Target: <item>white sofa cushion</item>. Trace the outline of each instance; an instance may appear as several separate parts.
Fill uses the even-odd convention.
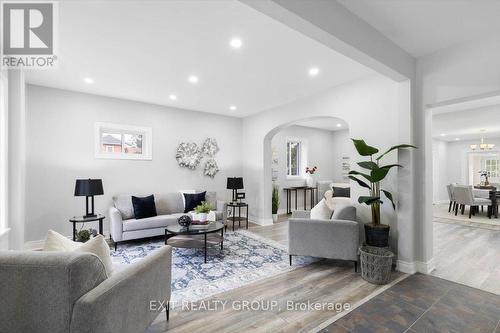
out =
[[[113,197],[113,201],[114,205],[119,211],[121,215],[123,220],[131,219],[135,217],[134,211],[132,203],[131,195],[119,195]]]
[[[311,209],[310,218],[313,219],[330,219],[332,215],[333,211],[327,205],[325,199],[322,199],[318,204]]]
[[[139,219],[131,219],[123,221],[123,231],[130,231],[148,229],[165,227],[170,224],[177,223],[177,217],[173,215],[159,215],[154,217]]]

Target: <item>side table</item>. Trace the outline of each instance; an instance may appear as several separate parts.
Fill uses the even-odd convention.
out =
[[[228,219],[233,222],[232,223],[232,231],[234,231],[234,226],[236,221],[238,221],[239,227],[241,227],[241,220],[245,219],[246,223],[246,229],[248,229],[248,212],[249,214],[248,208],[248,204],[239,202],[232,202],[226,205],[232,209],[232,217]],[[246,208],[246,214],[242,219],[241,215],[241,208]],[[236,208],[238,208],[238,218],[236,218]],[[225,229],[227,230],[227,223]]]
[[[84,223],[98,221],[99,223],[99,234],[103,235],[103,221],[106,217],[103,215],[99,214],[93,217],[86,217],[84,216],[74,217],[70,219],[69,218],[69,222],[73,224],[73,241],[76,241],[76,223]]]

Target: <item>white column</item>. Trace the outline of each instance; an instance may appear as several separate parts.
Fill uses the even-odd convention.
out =
[[[25,80],[23,71],[16,69],[8,71],[8,177],[8,221],[10,229],[9,246],[10,249],[22,249],[24,245],[25,207],[25,181],[26,159],[26,120],[25,97]]]

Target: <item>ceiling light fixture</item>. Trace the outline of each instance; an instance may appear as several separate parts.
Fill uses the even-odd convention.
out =
[[[477,144],[472,144],[470,145],[470,149],[474,151],[478,149],[478,146],[480,150],[491,150],[495,148],[495,144],[485,143],[484,138],[484,134],[486,131],[485,129],[481,129],[480,132],[482,133],[481,136],[481,141],[479,145]]]
[[[173,94],[171,94],[170,96],[169,94],[169,99],[171,100],[175,100],[173,101],[177,100],[177,96]]]
[[[232,111],[238,110],[236,109],[238,108],[234,105],[232,105],[228,108]]]
[[[460,141],[460,138],[455,138],[455,141]]]
[[[318,75],[319,73],[319,68],[315,67],[313,67],[309,69],[309,75],[313,77]]]
[[[441,137],[445,137],[447,135],[445,133],[441,133],[440,135]]]
[[[340,128],[342,125],[341,123],[337,123],[336,126]]]
[[[197,76],[193,75],[192,75],[188,77],[188,81],[193,84],[195,84],[199,82],[199,78]]]
[[[92,78],[88,77],[87,77],[83,79],[84,82],[88,84],[93,84],[94,82],[94,80]]]
[[[234,38],[230,40],[230,46],[234,49],[240,49],[242,46],[242,40],[238,38]]]

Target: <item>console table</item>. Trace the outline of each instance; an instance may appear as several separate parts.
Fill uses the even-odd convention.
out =
[[[296,194],[295,195],[295,210],[297,210],[297,191],[303,191],[304,195],[304,201],[303,199],[304,206],[304,210],[308,209],[307,208],[307,192],[310,191],[310,202],[311,208],[314,207],[315,201],[318,194],[318,187],[300,186],[290,187],[283,188],[286,194],[286,213],[291,215],[292,203],[292,193]]]

